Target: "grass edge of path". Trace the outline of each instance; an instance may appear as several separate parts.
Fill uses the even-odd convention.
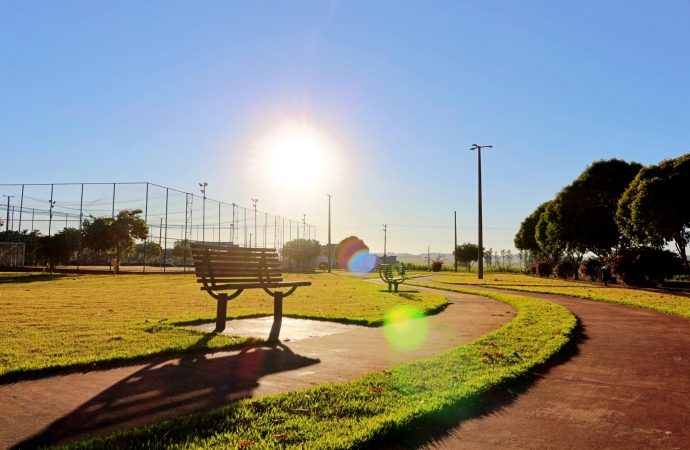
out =
[[[487,297],[513,305],[519,311],[511,322],[471,342],[426,359],[403,364],[389,371],[370,373],[351,381],[336,384],[330,383],[312,388],[240,401],[222,409],[165,420],[140,428],[118,432],[108,436],[79,442],[62,447],[67,449],[156,448],[318,448],[341,449],[359,447],[403,428],[416,420],[436,414],[448,408],[465,408],[475,398],[510,381],[524,376],[558,352],[570,341],[578,320],[567,309],[546,301],[518,295],[449,288],[439,289]],[[424,287],[440,288],[419,283]]]
[[[690,309],[683,310],[670,306],[657,305],[634,299],[615,298],[594,294],[580,294],[573,292],[563,292],[563,289],[568,289],[569,287],[562,288],[545,286],[532,288],[496,285],[478,285],[447,282],[430,280],[435,284],[424,285],[420,283],[410,282],[409,285],[413,286],[432,287],[444,290],[442,286],[474,286],[489,289],[546,294],[597,301],[638,307],[664,313],[686,318],[690,318]],[[649,291],[632,287],[617,287],[611,289],[630,289],[644,293]],[[660,294],[661,293],[652,293],[661,296],[666,295],[673,296],[673,293]],[[583,289],[588,285],[583,285]],[[690,297],[687,302],[690,303]]]

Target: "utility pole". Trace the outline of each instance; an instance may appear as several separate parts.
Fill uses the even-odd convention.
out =
[[[383,228],[384,236],[384,247],[383,264],[386,264],[387,254],[386,255],[387,236],[387,225],[385,224],[383,225],[384,229]]]
[[[455,241],[455,245],[453,254],[454,256],[454,264],[455,272],[457,272],[457,246],[458,248],[457,241],[457,211],[454,211],[454,221]]]
[[[200,185],[202,187],[201,192],[203,196],[202,217],[202,240],[205,244],[205,211],[206,193],[206,189],[208,185],[208,183],[204,182],[203,183],[199,183],[199,187]]]
[[[481,148],[492,148],[492,145],[480,146],[476,144],[473,144],[470,150],[478,150],[478,279],[483,279],[483,235],[482,212],[482,189],[481,166]]]
[[[252,199],[255,215],[255,231],[254,235],[257,235],[257,205],[258,199]],[[251,246],[251,234],[250,236],[250,248]]]
[[[8,232],[9,226],[9,222],[10,200],[12,198],[14,198],[14,196],[6,195],[2,195],[5,197],[7,197],[7,207],[6,226],[6,235]]]
[[[331,273],[332,261],[331,237],[331,195],[327,193],[328,199],[328,244],[327,248],[328,254],[328,273]]]

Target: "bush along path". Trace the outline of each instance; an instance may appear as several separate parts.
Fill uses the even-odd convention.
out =
[[[575,335],[576,346],[571,347],[566,364],[551,365],[548,370],[540,370],[541,375],[523,396],[502,392],[483,402],[476,420],[457,420],[440,432],[424,436],[419,432],[404,441],[407,446],[412,438],[419,445],[430,445],[434,448],[463,449],[490,448],[512,449],[571,448],[690,448],[690,375],[690,323],[687,318],[637,307],[542,293],[520,294],[559,304],[578,316],[580,326]],[[499,292],[495,287],[466,286],[466,289]],[[444,285],[443,290],[464,290]],[[429,278],[420,280],[426,285],[430,284]],[[501,414],[491,414],[499,409]]]
[[[364,446],[375,439],[383,439],[417,420],[451,408],[465,408],[478,396],[507,382],[527,375],[536,366],[545,362],[568,343],[576,324],[576,317],[561,306],[540,300],[517,295],[464,290],[468,293],[492,298],[514,306],[518,312],[512,321],[497,330],[467,344],[426,359],[403,364],[388,371],[372,373],[346,383],[332,384],[255,399],[248,399],[212,412],[194,414],[160,422],[144,427],[69,445],[69,449],[171,448],[304,448],[345,449]]]

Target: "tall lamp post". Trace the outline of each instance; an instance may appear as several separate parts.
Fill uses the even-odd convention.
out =
[[[6,226],[6,233],[8,232],[9,224],[9,220],[10,214],[9,216],[10,206],[10,199],[15,197],[13,196],[8,195],[4,195],[2,196],[7,197],[7,207]]]
[[[258,199],[252,199],[255,215],[255,230],[254,235],[257,236],[258,236],[257,231],[257,205]],[[250,240],[250,248],[251,246],[251,238]]]
[[[478,158],[478,279],[483,279],[483,235],[482,212],[482,189],[481,166],[481,148],[492,148],[492,145],[480,146],[476,144],[473,144],[470,150],[477,150]]]
[[[49,201],[49,236],[51,236],[51,232],[53,213],[53,209],[55,205],[56,201],[53,201],[52,199],[50,200]]]
[[[205,209],[206,193],[206,189],[208,185],[208,183],[204,182],[203,183],[199,183],[199,185],[202,189],[200,190],[203,196],[202,218],[202,241],[205,242]]]
[[[327,193],[328,199],[328,243],[327,247],[328,255],[328,273],[331,273],[332,261],[331,237],[331,195]]]

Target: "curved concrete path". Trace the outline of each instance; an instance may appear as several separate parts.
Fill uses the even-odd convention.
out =
[[[258,396],[309,387],[314,385],[353,379],[370,372],[383,370],[410,360],[425,358],[468,342],[493,330],[511,320],[515,312],[510,306],[487,298],[444,292],[451,304],[441,313],[428,317],[429,333],[423,346],[414,351],[402,352],[393,350],[385,339],[382,328],[352,327],[351,331],[284,343],[272,346],[211,354],[188,354],[178,359],[157,359],[149,363],[0,385],[0,448],[34,448],[41,445],[62,443],[142,425],[158,420],[196,411],[210,410],[227,405],[241,398]]]
[[[577,347],[550,366],[536,381],[525,384],[520,394],[516,388],[487,399],[473,413],[475,418],[461,418],[453,423],[434,423],[399,442],[397,447],[418,446],[437,449],[646,449],[654,448],[673,449],[690,449],[690,319],[675,316],[636,307],[555,295],[491,289],[475,286],[462,286],[471,289],[505,292],[543,299],[564,306],[579,318],[582,328],[576,337]]]

